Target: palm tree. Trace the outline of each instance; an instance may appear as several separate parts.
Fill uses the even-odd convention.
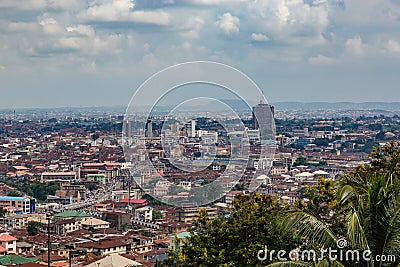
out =
[[[296,230],[297,235],[304,238],[306,246],[323,248],[336,247],[339,238],[345,238],[349,243],[349,249],[363,251],[371,251],[373,255],[392,255],[396,256],[396,261],[389,263],[369,261],[360,263],[343,263],[347,266],[356,264],[356,266],[399,266],[400,256],[400,179],[399,175],[400,163],[400,142],[391,142],[383,148],[376,148],[372,155],[376,159],[369,165],[360,167],[342,178],[337,188],[337,200],[344,214],[344,218],[346,223],[345,236],[339,236],[331,230],[330,226],[311,214],[301,211],[290,213],[285,216],[282,225],[284,230]],[[325,261],[317,262],[282,262],[274,263],[267,266],[341,266],[341,263]]]
[[[338,197],[341,205],[348,209],[347,220],[347,236],[352,248],[372,251],[373,255],[394,255],[398,258],[400,255],[400,178],[391,171],[384,173],[373,173],[363,177],[346,177],[342,182]],[[384,262],[380,262],[378,266],[382,266]]]

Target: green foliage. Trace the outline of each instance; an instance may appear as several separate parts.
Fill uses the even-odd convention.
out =
[[[297,158],[293,165],[296,166],[307,165],[308,161],[307,159],[303,157],[298,157],[300,158]]]
[[[304,241],[303,246],[310,247],[332,247],[339,238],[344,237],[349,243],[349,249],[361,251],[372,250],[372,258],[376,255],[394,255],[397,262],[345,262],[345,266],[398,266],[400,261],[400,142],[392,141],[384,147],[376,147],[371,155],[373,159],[371,164],[361,166],[344,176],[340,181],[337,188],[331,191],[331,186],[324,181],[321,182],[309,192],[302,192],[310,197],[310,202],[305,205],[299,203],[300,211],[288,214],[283,223],[283,229],[292,231],[296,228],[296,232]],[[326,211],[319,203],[325,203],[331,206],[333,212],[326,216]],[[274,266],[290,266],[286,262]],[[337,201],[330,201],[335,195]],[[293,262],[291,266],[297,266]],[[325,266],[334,266],[330,264]],[[342,223],[343,227],[339,227]],[[313,264],[307,266],[314,266]]]
[[[98,189],[101,187],[97,184],[89,183],[90,184],[85,184],[85,186],[89,191],[93,191]]]
[[[21,197],[22,196],[18,191],[14,190],[10,191],[7,195],[7,196],[16,197]]]
[[[368,129],[374,131],[382,131],[383,127],[382,124],[377,124],[373,123],[375,124],[370,124],[368,125]]]
[[[313,216],[324,223],[331,226],[331,228],[335,233],[344,234],[344,227],[343,214],[336,198],[337,192],[336,185],[331,179],[321,178],[318,181],[317,185],[310,186],[302,188],[302,196],[308,201],[301,200],[297,201],[295,205],[299,211],[305,212]]]
[[[156,199],[150,195],[148,194],[143,194],[141,198],[144,199],[148,200],[150,206],[166,206],[167,204]]]
[[[41,223],[34,221],[30,221],[29,223],[28,221],[27,232],[28,232],[28,236],[36,236],[38,233],[41,226]]]
[[[153,221],[154,220],[163,219],[163,215],[161,211],[156,209],[153,209],[152,214]]]
[[[400,142],[391,141],[383,147],[376,147],[371,154],[374,160],[370,164],[358,168],[344,177],[341,182],[341,187],[338,196],[341,205],[347,208],[348,212],[347,217],[347,235],[353,247],[365,249],[370,249],[374,255],[395,255],[398,263],[400,259]]]
[[[282,234],[278,227],[280,220],[282,214],[287,211],[287,207],[283,207],[270,196],[255,194],[251,195],[240,195],[235,198],[233,207],[229,217],[220,217],[210,220],[205,209],[200,209],[198,218],[190,235],[185,241],[180,251],[170,252],[169,264],[175,266],[263,266],[263,263],[255,256],[259,250],[264,249],[265,244],[270,249],[286,249],[289,251],[296,247],[297,243],[293,237],[293,233]]]
[[[290,211],[281,205],[271,197],[257,194],[236,197],[229,217],[219,217],[212,220],[208,218],[206,210],[200,210],[198,218],[190,235],[179,249],[169,252],[169,259],[158,266],[265,266],[319,266],[400,266],[400,141],[393,141],[382,147],[375,147],[371,154],[372,160],[371,164],[361,166],[345,175],[336,183],[328,179],[321,178],[317,185],[305,188],[300,192],[307,200],[296,202],[296,211]],[[344,237],[349,243],[348,249],[362,251],[371,250],[373,255],[394,255],[397,262],[348,262],[331,261],[327,258],[314,262],[291,261],[279,262],[262,262],[257,259],[257,251],[267,246],[269,250],[282,250],[289,251],[294,248],[307,249],[311,248],[318,252],[322,248],[337,248],[336,241]]]
[[[385,134],[382,130],[381,132],[377,133],[375,137],[376,139],[381,140],[385,140]]]
[[[176,195],[181,192],[185,192],[186,191],[183,187],[172,184],[168,189],[168,195]]]
[[[32,196],[41,201],[46,201],[47,197],[47,195],[55,195],[56,190],[59,190],[60,188],[56,183],[52,182],[47,183],[33,182],[32,183],[28,180],[27,179],[25,180],[16,182],[12,180],[6,179],[1,179],[0,181],[12,187],[16,188],[17,191],[23,192],[28,195]]]
[[[318,146],[322,146],[324,147],[328,145],[329,143],[329,139],[325,138],[316,138],[313,143]]]
[[[121,225],[121,229],[124,233],[129,225],[126,223],[125,223]]]
[[[94,141],[98,139],[100,136],[98,133],[94,133],[92,136],[92,140]]]

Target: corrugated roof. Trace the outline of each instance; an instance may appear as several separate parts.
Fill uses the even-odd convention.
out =
[[[56,217],[61,217],[65,218],[74,217],[91,217],[93,216],[87,213],[74,211],[75,210],[68,210],[54,215]]]
[[[38,258],[26,258],[15,255],[8,255],[0,257],[0,264],[4,265],[17,264],[22,264],[28,262],[34,262],[38,261]]]
[[[0,241],[4,242],[15,241],[18,239],[12,236],[7,233],[1,233],[0,236]]]

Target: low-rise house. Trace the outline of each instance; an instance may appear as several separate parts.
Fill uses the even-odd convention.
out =
[[[53,252],[51,252],[50,255],[50,260],[51,266],[68,266],[68,258],[61,256]],[[47,264],[48,262],[48,253],[46,252],[38,256],[39,261]]]
[[[110,227],[110,223],[106,221],[95,218],[89,218],[91,219],[83,220],[81,223],[82,229],[89,230],[106,229]]]
[[[16,245],[17,241],[17,238],[14,237],[7,233],[1,233],[0,236],[0,243],[1,247],[5,248],[8,251],[5,253],[10,254],[15,254],[17,253],[17,249]]]
[[[152,251],[154,247],[154,243],[152,238],[146,236],[135,234],[131,235],[128,236],[132,239],[132,241],[133,243],[131,249],[136,252],[141,253]]]
[[[188,230],[192,225],[191,223],[177,222],[162,222],[158,225],[160,225],[160,228],[158,229],[164,233],[175,233],[184,232]]]
[[[33,250],[33,245],[30,243],[28,243],[23,241],[21,242],[16,242],[16,244],[17,254],[28,255],[28,254],[32,254]]]
[[[123,242],[116,240],[101,240],[97,242],[92,242],[94,241],[78,244],[76,244],[77,249],[84,250],[86,250],[86,252],[91,252],[95,254],[96,255],[104,256],[117,253],[118,254],[125,254],[127,251],[127,244]]]
[[[145,207],[135,209],[134,215],[135,213],[135,218],[138,219],[148,221],[152,221],[152,216],[153,208],[149,206],[145,206]]]
[[[77,230],[81,229],[81,221],[76,219],[77,218],[70,218],[66,219],[60,220],[55,223],[56,230],[55,230],[58,235],[64,235]]]

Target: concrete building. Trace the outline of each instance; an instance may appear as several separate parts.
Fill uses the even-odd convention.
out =
[[[16,244],[17,242],[17,238],[14,237],[7,233],[1,233],[0,236],[0,246],[6,249],[7,250],[7,254],[16,254],[17,250]]]
[[[152,221],[153,218],[152,217],[153,208],[149,206],[145,206],[145,207],[135,209],[134,213],[135,215],[135,219],[143,220],[148,221]]]
[[[189,223],[193,222],[198,216],[198,213],[200,209],[206,209],[208,215],[210,219],[217,217],[217,208],[215,207],[177,207],[176,210],[176,220],[180,222]]]
[[[263,103],[261,103],[253,107],[253,119],[254,129],[260,129],[260,133],[262,141],[263,140],[269,138],[272,133],[273,133],[274,121],[274,107],[270,105]]]
[[[42,183],[47,182],[53,182],[72,181],[77,180],[77,173],[75,172],[43,172],[41,175],[41,181]]]
[[[90,230],[91,229],[97,230],[98,229],[106,229],[110,227],[110,223],[106,221],[101,220],[96,218],[89,218],[91,219],[83,220],[81,223],[82,229]]]
[[[9,227],[15,229],[23,229],[27,227],[28,223],[28,215],[24,214],[10,214],[12,215],[7,215],[4,217],[0,218],[0,222],[6,227],[8,228]]]
[[[4,196],[0,196],[0,207],[3,207],[3,209],[10,212],[14,212],[18,214],[23,213],[23,214],[35,212],[35,203],[34,199],[32,199],[24,197],[16,197]]]
[[[76,245],[77,249],[83,249],[87,251],[87,252],[91,252],[99,256],[105,256],[113,254],[126,254],[127,250],[127,244],[123,242],[115,240],[101,240],[97,242],[89,242],[78,244]],[[114,265],[117,266],[122,266],[120,265]],[[105,266],[109,266],[107,265],[102,265]]]

